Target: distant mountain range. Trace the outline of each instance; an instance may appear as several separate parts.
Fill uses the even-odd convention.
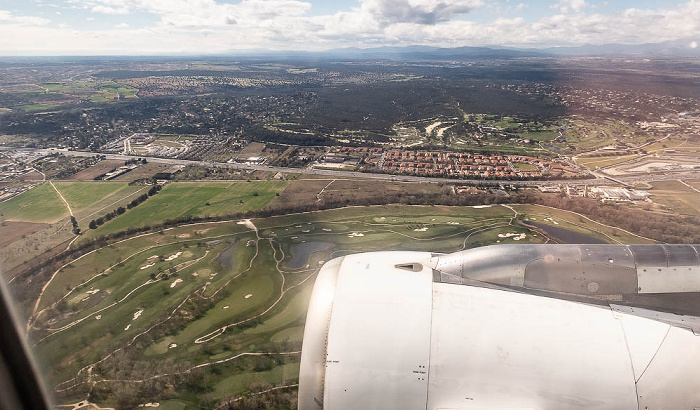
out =
[[[446,60],[463,61],[485,59],[510,59],[528,57],[563,57],[592,56],[669,57],[673,58],[694,57],[700,57],[700,46],[691,39],[678,40],[656,43],[650,43],[634,45],[618,44],[593,45],[589,44],[571,47],[529,48],[499,47],[501,46],[443,48],[427,46],[388,47],[366,48],[345,48],[314,52],[308,51],[233,50],[224,54],[230,56],[255,57],[273,57],[279,59],[290,59],[301,58],[331,60],[350,60],[354,61],[371,60],[385,60],[389,61],[406,60]]]

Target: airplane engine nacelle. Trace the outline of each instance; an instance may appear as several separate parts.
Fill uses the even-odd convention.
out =
[[[697,247],[689,245],[674,250],[672,245],[653,245],[650,249],[666,259],[637,261],[633,247],[621,245],[500,245],[443,255],[420,252],[383,252],[356,254],[331,260],[322,267],[315,284],[307,316],[300,370],[299,409],[333,409],[687,409],[700,408],[700,339],[694,332],[700,329],[696,316],[658,311],[628,304],[644,290],[630,284],[640,279],[639,269],[658,269],[644,283],[662,288],[682,285],[679,276],[700,276]],[[687,256],[682,263],[670,256],[676,252]],[[666,285],[658,272],[666,273],[673,285]],[[588,285],[591,281],[605,284],[605,288]]]

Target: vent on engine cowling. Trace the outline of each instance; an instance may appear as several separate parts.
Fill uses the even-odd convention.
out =
[[[423,268],[422,264],[418,263],[408,263],[406,264],[399,264],[395,265],[395,268],[401,269],[413,272],[419,272],[423,270]]]

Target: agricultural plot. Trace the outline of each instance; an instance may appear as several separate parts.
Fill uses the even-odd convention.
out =
[[[96,203],[114,194],[123,190],[129,185],[127,183],[119,182],[54,182],[55,186],[67,201],[74,213],[90,208],[94,207]],[[131,189],[130,191],[134,191],[137,189]]]
[[[44,183],[21,194],[7,201],[0,203],[0,214],[5,220],[16,221],[44,223],[53,223],[69,215],[67,208],[52,186],[48,183]]]
[[[61,82],[47,83],[36,85],[31,85],[24,89],[20,89],[12,90],[30,102],[15,106],[13,108],[28,111],[45,111],[62,108],[68,104],[76,103],[82,100],[87,100],[93,102],[102,102],[115,101],[126,99],[136,98],[137,88],[132,87],[110,81],[101,82],[87,81],[77,81],[73,82]]]
[[[93,181],[97,177],[106,173],[120,166],[124,165],[124,161],[114,160],[103,160],[94,165],[71,176],[65,179],[81,181]]]
[[[45,228],[48,224],[37,223],[4,221],[0,226],[0,247],[3,247],[24,237]]]
[[[653,189],[649,191],[652,195],[652,201],[663,206],[666,210],[683,215],[692,215],[696,216],[700,215],[700,192],[695,190],[700,190],[699,184],[695,181],[684,181],[685,184],[679,181],[660,181],[652,183]]]
[[[584,165],[592,169],[603,168],[633,160],[641,156],[633,153],[633,155],[611,156],[595,156],[575,158],[578,164]]]
[[[117,232],[132,227],[138,227],[184,216],[209,216],[224,215],[261,209],[276,197],[285,187],[287,183],[283,181],[253,181],[249,182],[174,182],[167,185],[157,194],[135,208],[130,210],[124,214],[85,234],[86,238]]]
[[[74,238],[71,224],[67,218],[69,214],[68,209],[50,183],[44,183],[8,201],[0,203],[0,212],[7,225],[0,228],[0,232],[5,232],[3,246],[0,250],[0,260],[4,271],[8,271],[21,264],[30,260],[39,254]],[[131,186],[123,182],[76,182],[54,181],[53,183],[69,204],[82,230],[87,230],[90,218],[95,218],[113,210],[119,206],[124,206],[141,193],[145,193],[148,187],[140,186]]]
[[[0,204],[0,212],[6,220],[30,222],[54,223],[69,215],[67,207],[51,184],[45,183],[34,188],[10,200]],[[131,186],[121,182],[54,182],[54,185],[65,199],[78,219],[97,211],[115,201],[129,196],[143,187]]]
[[[326,260],[351,253],[385,250],[412,250],[446,252],[495,243],[541,243],[554,241],[545,231],[521,223],[528,218],[612,241],[634,240],[623,232],[599,233],[603,228],[574,214],[537,206],[511,206],[454,207],[434,206],[390,206],[356,207],[240,221],[186,225],[123,240],[97,250],[59,269],[34,307],[28,307],[33,327],[31,336],[59,400],[68,403],[84,397],[89,392],[100,405],[126,407],[157,401],[165,408],[196,408],[205,394],[214,403],[244,394],[254,386],[289,385],[296,383],[304,319],[315,275]]]
[[[163,164],[150,162],[145,164],[140,165],[133,170],[118,176],[112,180],[117,181],[134,181],[136,180],[153,178],[157,173],[166,172],[173,172],[180,167],[167,164]]]

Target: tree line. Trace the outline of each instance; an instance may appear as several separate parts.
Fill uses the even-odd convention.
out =
[[[89,224],[89,229],[97,229],[97,227],[109,221],[117,216],[121,215],[125,213],[127,209],[131,209],[137,206],[145,201],[150,197],[154,195],[160,191],[162,187],[161,185],[153,185],[146,194],[141,195],[127,204],[127,208],[120,206],[115,209],[96,219],[91,220]]]

